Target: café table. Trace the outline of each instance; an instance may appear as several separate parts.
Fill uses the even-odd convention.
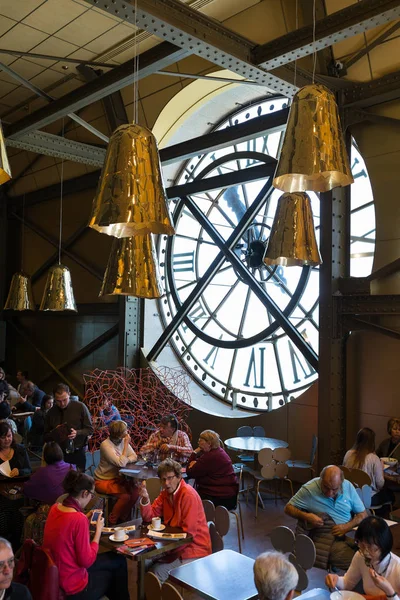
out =
[[[222,550],[215,553],[174,569],[169,573],[169,579],[173,582],[186,589],[195,591],[197,595],[208,600],[250,600],[258,598],[258,594],[254,582],[253,566],[255,561],[248,557],[232,550]]]
[[[235,437],[225,440],[225,444],[230,450],[244,451],[256,454],[260,452],[261,449],[266,448],[273,450],[277,448],[288,448],[288,443],[282,440],[266,437],[258,437],[250,436],[248,437]]]
[[[124,476],[141,480],[145,480],[151,478],[158,478],[157,466],[146,466],[146,463],[143,461],[139,461],[135,463],[130,463],[125,467],[120,469],[119,473]]]
[[[186,538],[182,539],[166,539],[152,538],[156,545],[140,553],[132,556],[123,554],[128,559],[135,560],[138,564],[137,595],[137,600],[145,600],[144,584],[145,568],[145,561],[156,558],[160,556],[192,541],[192,536],[188,534]],[[143,537],[146,537],[148,533],[147,525],[143,524],[142,519],[138,518],[118,525],[118,527],[125,527],[135,525],[136,529],[127,533],[131,539]],[[105,533],[101,535],[100,544],[103,548],[117,552],[117,548],[123,544],[123,542],[114,542],[109,539],[110,533]],[[167,526],[162,533],[182,533],[182,529],[174,527]]]

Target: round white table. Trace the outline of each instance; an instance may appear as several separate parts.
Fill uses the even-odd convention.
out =
[[[274,451],[277,448],[288,448],[288,443],[282,440],[272,438],[264,437],[252,437],[235,437],[225,440],[225,444],[230,450],[244,451],[256,453],[260,452],[261,449],[265,448],[269,448]]]

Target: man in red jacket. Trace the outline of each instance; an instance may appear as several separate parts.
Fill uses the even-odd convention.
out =
[[[140,486],[139,493],[141,498],[140,505],[143,520],[149,522],[155,517],[163,517],[164,524],[174,527],[179,527],[193,537],[192,542],[164,555],[161,559],[153,563],[151,569],[163,583],[167,578],[170,570],[194,560],[211,554],[211,542],[202,502],[197,492],[182,480],[181,465],[175,461],[168,458],[159,465],[158,472],[163,488],[161,493],[151,505],[145,482]]]

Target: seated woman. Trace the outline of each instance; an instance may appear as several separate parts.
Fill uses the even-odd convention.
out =
[[[371,516],[361,522],[355,534],[355,541],[358,546],[358,551],[354,556],[348,570],[343,577],[333,574],[326,575],[325,584],[331,588],[337,587],[341,590],[353,590],[361,579],[363,584],[364,594],[375,596],[384,596],[398,600],[397,596],[400,592],[400,558],[391,552],[393,541],[392,533],[385,520],[379,517]]]
[[[369,476],[371,480],[372,496],[371,502],[372,506],[381,504],[384,502],[393,500],[393,495],[389,490],[383,489],[385,484],[383,467],[381,462],[375,453],[375,432],[369,428],[362,428],[357,434],[355,443],[352,448],[346,454],[344,458],[343,465],[350,468],[360,469],[366,472]]]
[[[71,465],[64,462],[62,449],[56,442],[52,441],[45,444],[43,452],[43,457],[46,465],[39,468],[24,485],[24,494],[29,498],[47,504],[52,504],[64,493],[63,484],[65,477],[71,468],[76,469],[75,465]]]
[[[64,490],[68,495],[62,504],[54,504],[49,513],[45,526],[43,547],[49,551],[59,570],[60,586],[69,600],[97,600],[105,595],[111,600],[129,600],[126,559],[113,552],[108,552],[98,555],[99,542],[104,524],[104,520],[102,516],[98,519],[95,529],[95,533],[92,542],[90,540],[89,523],[91,512],[85,515],[83,511],[95,494],[93,478],[83,473],[70,470],[64,481]]]
[[[44,434],[45,418],[48,411],[52,408],[54,403],[54,399],[52,395],[47,395],[47,394],[43,396],[41,404],[41,408],[33,414],[31,427],[28,434],[28,440],[32,446],[37,447],[42,447],[44,443]]]
[[[128,520],[130,517],[131,510],[137,500],[139,493],[134,480],[122,478],[119,474],[119,469],[130,463],[136,462],[137,458],[136,454],[130,445],[130,437],[128,433],[126,423],[122,421],[113,421],[109,427],[109,437],[100,444],[100,462],[94,473],[96,491],[104,494],[115,495],[118,499],[109,516],[109,521],[111,525]]]
[[[221,446],[221,442],[218,434],[211,430],[205,430],[200,435],[198,442],[199,446],[193,453],[189,459],[187,471],[187,477],[195,479],[196,488],[201,498],[211,500],[215,506],[221,505],[226,507],[229,510],[235,508],[237,501],[238,485],[230,457]]]
[[[5,420],[0,423],[0,464],[4,469],[9,463],[9,477],[13,478],[26,476],[31,473],[31,467],[26,450],[23,446],[15,443],[13,432],[11,427]],[[0,494],[0,536],[9,539],[15,549],[19,548],[23,524],[23,517],[19,510],[23,506],[24,498],[12,499],[5,494]],[[1,480],[0,485],[3,489],[8,489],[11,487],[8,480]]]
[[[378,457],[391,457],[396,459],[400,461],[400,418],[391,417],[387,424],[387,431],[390,437],[382,441],[378,447],[376,453]]]

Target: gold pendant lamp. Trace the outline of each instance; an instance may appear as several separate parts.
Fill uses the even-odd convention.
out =
[[[312,266],[320,265],[322,261],[317,244],[310,198],[305,192],[296,192],[294,193],[285,193],[280,197],[274,219],[264,260],[266,265],[301,266],[307,265]]]
[[[338,186],[345,186],[353,183],[349,160],[340,123],[336,101],[333,93],[324,86],[319,84],[312,84],[301,88],[294,97],[291,107],[286,131],[281,153],[273,181],[274,187],[285,192],[311,191],[320,192],[328,191]]]
[[[13,310],[18,311],[31,310],[35,310],[35,305],[32,290],[30,277],[22,271],[14,273],[5,305],[3,310]]]
[[[70,270],[65,266],[61,264],[57,264],[50,269],[48,273],[45,287],[40,308],[41,311],[70,311],[77,312],[77,309],[74,297]]]
[[[110,295],[126,295],[149,299],[162,297],[163,290],[154,243],[151,234],[133,236],[132,237],[114,240],[104,277],[102,287],[99,296]]]
[[[100,232],[119,238],[129,237],[151,233],[173,235],[174,230],[167,206],[167,200],[164,190],[156,140],[151,131],[136,124],[126,124],[117,128],[111,137],[93,205],[89,226]]]
[[[6,147],[2,127],[0,121],[0,186],[10,180],[12,176],[11,174],[11,170],[6,151]]]

